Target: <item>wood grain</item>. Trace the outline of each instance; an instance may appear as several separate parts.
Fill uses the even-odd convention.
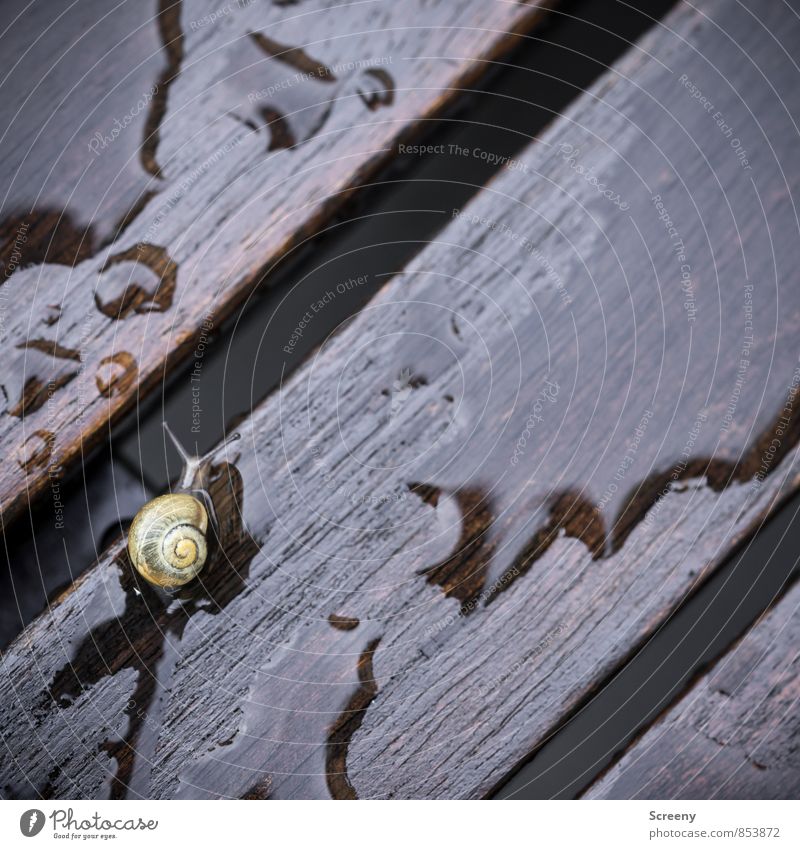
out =
[[[99,442],[106,427],[163,378],[164,369],[193,351],[201,334],[218,325],[243,300],[263,273],[328,219],[352,191],[392,157],[395,142],[444,109],[540,18],[539,5],[471,0],[463,3],[319,2],[297,4],[169,0],[107,4],[84,0],[70,7],[13,1],[3,43],[9,63],[2,89],[10,120],[2,135],[7,154],[0,165],[0,256],[5,270],[0,287],[0,340],[4,353],[0,374],[0,441],[6,461],[0,469],[0,514],[6,523],[46,488],[50,469],[67,467]]]
[[[53,490],[51,501],[42,504],[41,510],[32,512],[27,521],[16,524],[16,535],[5,535],[0,561],[0,598],[3,603],[0,614],[0,649],[4,649],[24,628],[46,609],[48,599],[71,584],[79,574],[103,552],[111,540],[121,532],[121,523],[127,524],[147,496],[141,480],[105,452],[83,467],[84,479],[68,479]]]
[[[796,586],[688,691],[676,706],[659,719],[585,795],[589,798],[655,798],[796,799],[800,788],[800,756],[797,744],[800,728],[797,708],[800,691],[798,679],[800,628],[800,584]]]
[[[763,26],[753,25],[754,5],[712,0],[700,12],[682,5],[610,71],[468,207],[450,214],[451,225],[239,427],[242,439],[217,452],[219,513],[230,522],[219,558],[184,599],[165,599],[135,585],[120,541],[4,654],[0,728],[7,750],[0,771],[4,793],[48,795],[474,797],[485,795],[591,694],[798,482],[798,344],[800,242],[793,198],[800,180],[798,72],[780,46],[800,37],[798,20],[787,6],[757,7]],[[282,327],[277,319],[268,331],[284,336],[288,363],[302,327]],[[308,305],[308,323],[341,288],[358,282],[331,280],[330,297]],[[713,115],[718,111],[735,130],[729,138]],[[715,106],[710,113],[682,77]],[[744,165],[731,137],[749,154]]]

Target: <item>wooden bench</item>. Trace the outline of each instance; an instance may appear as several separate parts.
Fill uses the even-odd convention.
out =
[[[158,383],[166,368],[190,354],[204,331],[219,326],[268,269],[328,220],[353,190],[390,159],[396,146],[464,91],[540,17],[540,4],[467,3],[355,4],[344,19],[336,2],[288,11],[282,4],[220,4],[212,0],[163,0],[146,21],[135,3],[122,3],[110,15],[102,4],[82,3],[82,14],[62,15],[56,9],[37,8],[29,31],[45,33],[32,47],[19,38],[10,56],[8,137],[20,139],[0,168],[4,190],[0,254],[5,264],[3,324],[2,445],[15,447],[0,470],[0,513],[6,523],[46,488],[50,469],[70,465],[100,442],[104,429]],[[27,81],[43,66],[49,70],[31,97]]]
[[[798,294],[791,282],[800,261],[794,193],[800,180],[796,70],[787,51],[800,26],[787,6],[752,9],[725,0],[709,0],[701,10],[678,6],[463,209],[453,209],[448,228],[237,428],[241,438],[216,450],[214,487],[224,558],[179,598],[166,598],[134,578],[121,538],[3,653],[0,783],[6,795],[202,797],[479,797],[489,794],[618,668],[798,484]],[[297,242],[349,187],[388,158],[391,146],[477,72],[474,58],[456,66],[420,57],[369,94],[342,95],[309,139],[264,161],[296,156],[285,176],[263,166],[265,134],[221,121],[212,148],[244,135],[240,150],[178,201],[199,212],[187,230],[185,212],[163,221],[162,252],[145,252],[159,287],[115,290],[86,354],[62,357],[71,336],[58,334],[58,350],[28,343],[19,356],[57,357],[60,400],[58,436],[43,436],[24,472],[4,463],[0,494],[9,517],[46,485],[52,451],[66,463],[186,349],[209,312],[217,319],[247,294],[262,269]],[[474,30],[444,2],[418,12],[444,19],[403,42],[404,55],[495,55],[536,18],[535,8],[468,3]],[[656,725],[588,795],[622,795],[655,786],[666,792],[779,794],[777,783],[797,762],[794,753],[759,756],[755,784],[736,783],[652,785],[665,759]],[[142,260],[137,247],[162,198],[153,198],[116,241],[71,268],[56,267],[42,291],[77,293],[67,330],[76,332],[95,292],[92,280]],[[276,6],[295,68],[308,68],[309,58],[355,55],[333,16],[319,15],[320,36],[309,38],[300,6],[295,19]],[[742,645],[774,641],[775,664],[791,662],[791,629],[794,589]],[[414,15],[381,3],[382,21],[364,11],[371,57],[400,54],[392,40]],[[46,405],[5,418],[4,446],[37,435]],[[117,357],[119,321],[136,373],[118,358],[101,398],[89,392],[101,354]],[[790,691],[753,720],[771,728],[784,713]],[[15,272],[6,288],[37,279],[47,265]],[[159,143],[176,154],[191,131],[170,141],[165,118]],[[192,102],[190,78],[167,104]],[[290,350],[300,328],[275,326]],[[245,176],[246,196],[223,190]],[[270,37],[251,49],[278,55]],[[685,722],[680,707],[662,723]],[[155,161],[166,174],[173,153]]]
[[[626,751],[621,759],[591,789],[588,798],[729,798],[733,799],[770,798],[796,799],[799,787],[796,748],[798,732],[797,700],[798,635],[800,591],[797,583],[771,611],[684,696],[682,700]]]

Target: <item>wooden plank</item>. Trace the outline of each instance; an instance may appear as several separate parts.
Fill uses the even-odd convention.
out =
[[[0,440],[7,460],[0,469],[0,510],[6,522],[47,486],[50,468],[64,468],[99,442],[107,425],[162,379],[165,368],[187,353],[243,299],[263,272],[319,227],[357,186],[391,158],[396,141],[428,118],[440,113],[540,16],[539,4],[425,2],[399,4],[375,0],[342,5],[331,0],[295,5],[255,2],[221,4],[214,0],[149,0],[147,6],[128,0],[115,5],[83,1],[69,13],[55,4],[14,3],[4,40],[10,60],[3,90],[10,120],[2,138],[9,153],[0,165],[0,256],[5,264],[1,290]]]
[[[798,480],[798,291],[792,282],[800,261],[793,196],[800,178],[794,121],[800,110],[796,70],[772,36],[793,43],[800,25],[787,6],[758,7],[765,28],[756,27],[748,5],[712,0],[701,13],[683,5],[589,91],[365,308],[240,427],[241,440],[217,451],[216,501],[228,523],[219,560],[181,602],[135,586],[120,542],[4,655],[0,726],[7,749],[0,771],[5,793],[187,795],[480,796],[486,794],[629,656]],[[750,155],[744,165],[714,113],[724,116]],[[276,324],[270,331],[284,335],[287,360],[302,329]],[[330,298],[356,282],[331,281]],[[710,113],[686,82],[715,105]],[[326,303],[309,304],[309,323]]]
[[[677,705],[660,718],[586,794],[586,798],[655,798],[796,799],[800,788],[800,717],[797,710],[800,688],[798,674],[800,631],[800,584],[796,586],[687,692]]]
[[[51,494],[51,498],[15,525],[14,533],[5,535],[0,553],[0,649],[5,649],[24,627],[47,609],[47,600],[73,582],[79,574],[101,554],[113,538],[120,533],[120,522],[127,523],[135,514],[146,495],[143,481],[106,453],[102,453],[82,467],[82,477],[60,481]]]

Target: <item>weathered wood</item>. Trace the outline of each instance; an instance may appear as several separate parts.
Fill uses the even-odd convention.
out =
[[[773,40],[800,38],[798,21],[788,6],[757,7],[766,28],[756,27],[746,4],[712,0],[699,12],[682,6],[590,90],[365,308],[239,428],[243,439],[220,450],[216,500],[229,523],[219,559],[181,602],[136,589],[120,542],[5,653],[0,726],[7,749],[0,771],[5,793],[198,795],[479,796],[487,793],[619,665],[798,481],[798,327],[800,243],[793,199],[800,177],[795,121],[800,112],[796,68]],[[749,153],[745,165],[713,115],[719,111]],[[288,361],[302,329],[276,323],[268,331],[284,335]],[[331,281],[330,297],[309,306],[308,323],[340,289],[356,282]],[[715,106],[709,112],[685,84],[687,80]]]
[[[796,799],[800,790],[800,718],[797,707],[800,696],[799,655],[800,633],[800,584],[796,586],[688,691],[678,704],[657,721],[585,795],[589,798],[659,798]]]
[[[16,525],[14,535],[5,535],[0,556],[0,649],[4,648],[37,616],[45,609],[49,598],[66,587],[105,550],[109,542],[121,532],[121,524],[131,520],[146,496],[143,482],[102,451],[99,456],[82,468],[83,476],[56,482],[41,505]]]
[[[10,69],[1,89],[10,122],[3,132],[4,156],[0,168],[0,254],[5,268],[0,293],[0,340],[4,353],[0,376],[0,441],[6,461],[0,468],[0,512],[6,522],[46,487],[50,468],[65,468],[99,442],[106,426],[163,377],[164,368],[194,350],[201,334],[218,325],[246,295],[262,273],[329,218],[351,191],[391,158],[396,142],[446,106],[540,17],[539,4],[468,2],[358,3],[344,7],[332,0],[301,4],[199,0],[128,1],[111,7],[89,0],[64,11],[56,4],[15,2],[3,42]]]

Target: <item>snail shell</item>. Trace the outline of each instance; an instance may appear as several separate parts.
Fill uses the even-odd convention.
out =
[[[187,493],[166,494],[151,500],[137,513],[129,530],[128,541],[128,550],[132,564],[143,577],[155,585],[168,589],[179,587],[189,582],[202,570],[208,555],[206,535],[209,523],[207,510],[197,498]]]

